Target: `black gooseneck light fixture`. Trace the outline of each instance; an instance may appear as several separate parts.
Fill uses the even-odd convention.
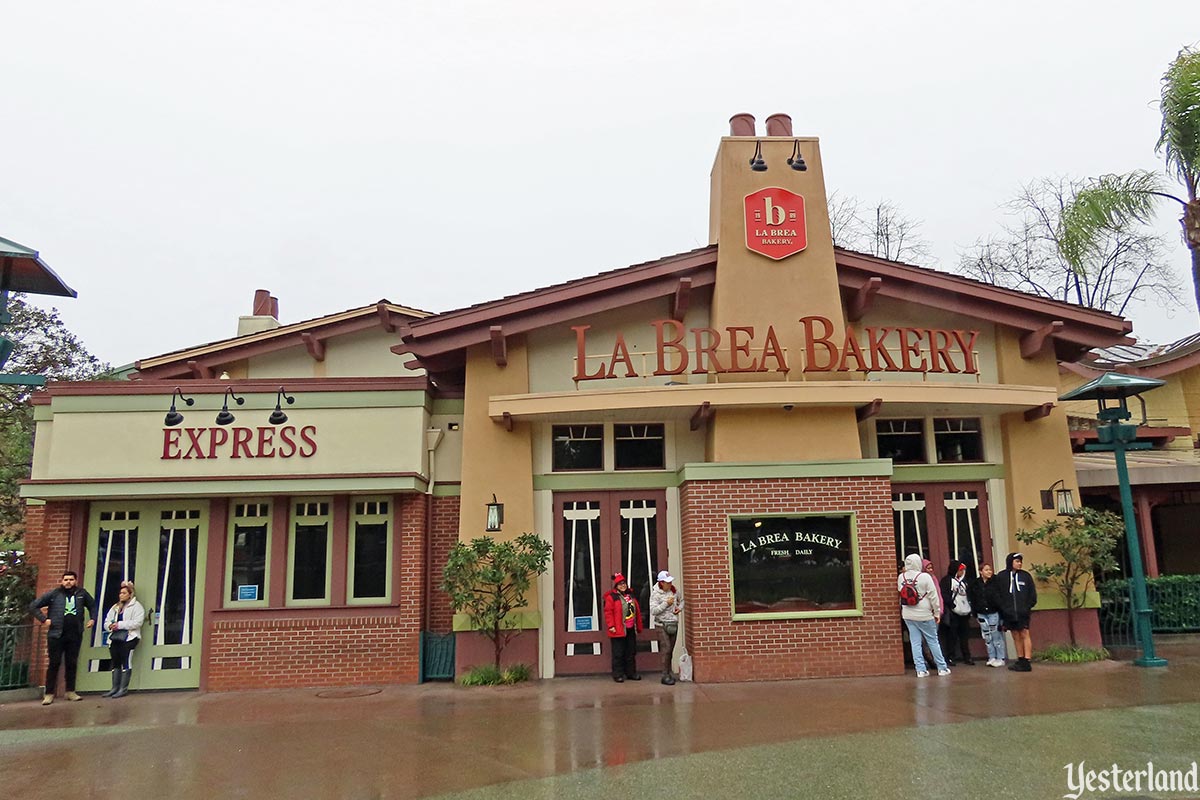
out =
[[[231,396],[239,406],[244,404],[244,398],[234,394],[232,387],[227,387],[221,411],[217,415],[215,421],[217,425],[228,425],[235,421],[235,416],[228,410],[228,401]]]
[[[761,148],[761,140],[756,141],[756,148],[754,154],[750,159],[749,163],[752,171],[759,172],[765,172],[768,168],[762,155]]]
[[[794,146],[792,155],[788,158],[787,163],[793,170],[802,172],[808,170],[801,153],[799,139],[794,140]]]
[[[286,401],[288,405],[292,405],[296,399],[292,396],[289,396],[285,391],[284,387],[280,386],[277,395],[277,402],[274,410],[269,417],[269,423],[272,425],[282,425],[288,421],[288,416],[283,410],[281,405],[282,401]]]
[[[194,404],[194,399],[187,397],[182,394],[181,388],[176,387],[172,396],[171,403],[169,410],[165,415],[164,424],[168,427],[172,427],[180,424],[184,418],[182,414],[177,411],[176,402],[177,397],[185,402],[186,405],[190,407]]]

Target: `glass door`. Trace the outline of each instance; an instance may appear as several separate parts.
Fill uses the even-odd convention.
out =
[[[201,629],[203,613],[204,565],[207,543],[207,503],[202,501],[180,501],[159,503],[97,504],[92,507],[87,545],[87,588],[97,600],[98,623],[81,648],[78,687],[84,691],[108,689],[111,665],[107,645],[107,634],[99,623],[116,600],[121,581],[132,580],[147,615],[133,659],[132,689],[196,688],[199,684]]]
[[[963,561],[967,566],[967,579],[974,578],[982,563],[992,563],[992,545],[988,522],[986,489],[982,483],[947,484],[893,485],[892,504],[898,569],[906,555],[916,553],[933,562],[938,578],[944,575],[951,559]]]
[[[603,617],[603,594],[612,589],[611,574],[621,571],[640,602],[644,629],[638,641],[638,670],[658,670],[657,641],[649,613],[649,594],[655,575],[667,562],[664,520],[665,494],[661,492],[616,491],[555,496],[556,543],[555,552],[556,583],[555,598],[555,674],[583,674],[606,673],[611,669],[611,653]]]

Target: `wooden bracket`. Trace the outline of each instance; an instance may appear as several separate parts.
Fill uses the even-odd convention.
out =
[[[214,373],[211,367],[198,361],[190,360],[186,362],[194,377],[200,379],[210,379],[214,377]]]
[[[505,367],[507,364],[507,359],[506,340],[502,330],[502,326],[494,325],[489,328],[491,343],[492,356],[495,363],[498,367]]]
[[[503,414],[501,423],[507,432],[512,432],[514,423],[511,413],[506,411]]]
[[[869,403],[861,406],[856,409],[856,417],[858,422],[864,421],[879,414],[883,402],[882,398],[875,398]]]
[[[855,295],[851,300],[847,309],[847,321],[859,321],[870,308],[876,295],[882,287],[882,278],[876,276],[870,278],[860,287]]]
[[[315,361],[322,362],[325,358],[325,344],[323,339],[318,338],[309,332],[302,332],[301,337],[309,354]]]
[[[1054,407],[1054,403],[1046,403],[1029,409],[1024,412],[1024,418],[1028,423],[1048,416]]]
[[[381,325],[386,332],[393,333],[397,331],[397,327],[391,318],[391,314],[386,302],[380,301],[376,307]]]
[[[1020,340],[1020,349],[1021,357],[1025,359],[1033,358],[1041,352],[1046,341],[1061,332],[1065,325],[1063,321],[1053,321],[1047,325],[1023,335]]]
[[[692,286],[692,279],[688,277],[679,278],[679,282],[671,301],[671,318],[681,323],[688,310],[690,302],[690,294]]]
[[[705,424],[712,416],[714,412],[709,401],[704,401],[692,416],[690,422],[690,430],[695,431]]]

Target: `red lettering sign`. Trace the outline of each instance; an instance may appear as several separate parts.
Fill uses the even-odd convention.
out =
[[[301,458],[311,458],[317,451],[317,427],[311,425],[298,429],[294,426],[288,425],[279,428],[269,427],[250,428],[240,427],[163,428],[163,446],[161,460],[178,460],[232,458],[238,459],[289,458],[297,455]]]
[[[804,250],[807,245],[804,197],[778,187],[769,187],[747,195],[744,200],[746,243],[748,249],[774,260],[781,260]]]

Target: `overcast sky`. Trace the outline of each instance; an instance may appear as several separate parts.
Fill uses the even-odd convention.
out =
[[[1033,178],[1161,168],[1156,154],[1159,78],[1180,47],[1200,37],[1196,2],[899,3],[701,2],[317,2],[309,0],[182,3],[0,0],[0,235],[36,249],[80,296],[50,301],[91,351],[115,365],[232,335],[258,287],[273,291],[285,324],[387,299],[410,307],[442,311],[706,245],[709,175],[718,142],[734,113],[790,113],[797,134],[820,136],[828,188],[871,202],[886,198],[922,222],[938,268],[951,270],[959,252],[1000,227],[1003,203]],[[1155,306],[1132,309],[1135,332],[1147,341],[1171,341],[1198,329],[1191,299],[1172,315]],[[1179,242],[1176,208],[1162,206],[1158,227],[1170,237],[1172,262],[1190,299],[1187,252]]]

